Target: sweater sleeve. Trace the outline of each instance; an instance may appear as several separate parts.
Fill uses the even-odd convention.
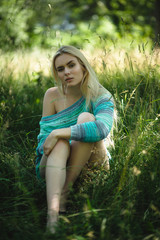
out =
[[[93,122],[86,122],[81,124],[77,124],[73,126],[71,126],[71,136],[70,140],[73,140],[85,142],[96,142],[101,140],[107,137],[110,132],[111,129],[113,124],[114,112],[114,105],[113,98],[105,95],[99,97],[96,101],[92,103],[93,109],[93,114],[95,117],[95,121]]]

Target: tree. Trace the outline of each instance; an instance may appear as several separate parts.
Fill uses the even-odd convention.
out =
[[[160,0],[129,0],[131,1],[123,0],[101,0],[97,1],[93,0],[39,0],[36,1],[32,0],[0,0],[1,5],[0,12],[0,29],[1,33],[0,38],[0,47],[4,49],[25,46],[31,46],[37,41],[41,46],[45,42],[47,34],[53,32],[56,27],[59,28],[63,26],[63,22],[67,20],[68,23],[73,23],[75,26],[82,22],[94,24],[94,28],[90,30],[96,31],[101,24],[103,19],[107,19],[114,24],[116,30],[122,37],[125,32],[131,34],[137,32],[142,36],[147,36],[159,42],[160,28]]]
[[[21,46],[28,41],[27,26],[27,20],[31,17],[33,12],[25,7],[25,2],[24,0],[18,1],[12,0],[4,1],[6,0],[1,0],[0,17],[0,33],[1,31],[0,40],[0,48],[7,50],[7,49],[12,47],[12,48],[16,47]]]

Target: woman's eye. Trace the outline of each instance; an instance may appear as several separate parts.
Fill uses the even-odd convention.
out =
[[[71,68],[75,66],[75,64],[70,64],[69,67]]]
[[[65,69],[62,68],[57,69],[58,72],[61,72]]]

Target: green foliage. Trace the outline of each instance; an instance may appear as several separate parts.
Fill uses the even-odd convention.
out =
[[[123,0],[111,0],[107,1],[103,0],[99,1],[88,0],[82,1],[50,0],[44,1],[40,0],[36,1],[28,0],[7,0],[9,1],[1,0],[0,19],[0,29],[1,33],[0,40],[0,48],[7,50],[14,50],[18,48],[33,47],[37,46],[46,48],[47,47],[52,47],[57,40],[57,35],[59,31],[66,37],[67,44],[79,44],[80,41],[83,48],[87,43],[81,39],[81,34],[85,34],[84,39],[92,38],[92,35],[96,34],[103,38],[107,38],[114,41],[116,39],[121,40],[124,36],[128,36],[133,39],[139,39],[139,41],[147,37],[154,41],[159,28],[155,31],[156,26],[159,26],[156,17],[155,12],[158,11],[155,4],[156,0],[148,1],[147,0],[141,1],[135,0],[129,1]]]
[[[141,67],[134,67],[129,51],[126,56],[128,60],[128,65],[123,71],[119,66],[115,70],[110,71],[106,68],[107,62],[103,63],[104,69],[98,75],[101,82],[114,96],[118,112],[118,126],[114,133],[115,143],[115,149],[111,149],[112,160],[110,164],[111,169],[109,174],[102,167],[98,167],[82,174],[75,186],[72,190],[68,205],[68,212],[66,216],[61,216],[55,236],[44,235],[46,219],[46,208],[45,185],[37,180],[35,174],[35,151],[39,129],[38,123],[41,116],[42,97],[46,89],[51,86],[51,80],[40,71],[35,72],[30,76],[27,71],[21,75],[14,76],[13,72],[9,70],[9,66],[5,68],[1,71],[0,86],[0,125],[1,129],[0,134],[0,179],[1,183],[0,200],[0,209],[1,235],[2,239],[58,239],[62,240],[67,239],[102,239],[100,240],[113,239],[127,240],[130,239],[160,239],[160,233],[159,225],[160,219],[160,166],[159,162],[160,154],[160,123],[159,125],[160,109],[159,105],[160,87],[158,65],[153,65],[145,64]],[[143,52],[147,58],[152,57]]]
[[[7,1],[1,0],[0,17],[0,33],[1,31],[0,40],[0,48],[2,48],[5,50],[7,50],[11,48],[14,49],[18,47],[21,47],[29,41],[27,30],[28,27],[27,24],[28,19],[32,16],[32,12],[31,9],[27,9],[24,5],[25,1],[23,0],[19,1],[11,0]]]

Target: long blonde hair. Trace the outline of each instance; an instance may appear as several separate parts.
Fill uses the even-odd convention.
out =
[[[85,97],[86,101],[86,105],[89,106],[91,101],[97,98],[102,92],[109,93],[99,82],[97,78],[96,74],[87,60],[81,51],[76,48],[72,46],[62,46],[55,54],[53,58],[52,65],[52,71],[56,82],[60,90],[64,95],[63,88],[63,87],[59,78],[58,77],[57,71],[55,65],[55,61],[57,57],[65,53],[70,54],[75,57],[76,57],[80,64],[81,64],[82,68],[84,71],[84,77],[82,81],[81,88],[82,95]]]

